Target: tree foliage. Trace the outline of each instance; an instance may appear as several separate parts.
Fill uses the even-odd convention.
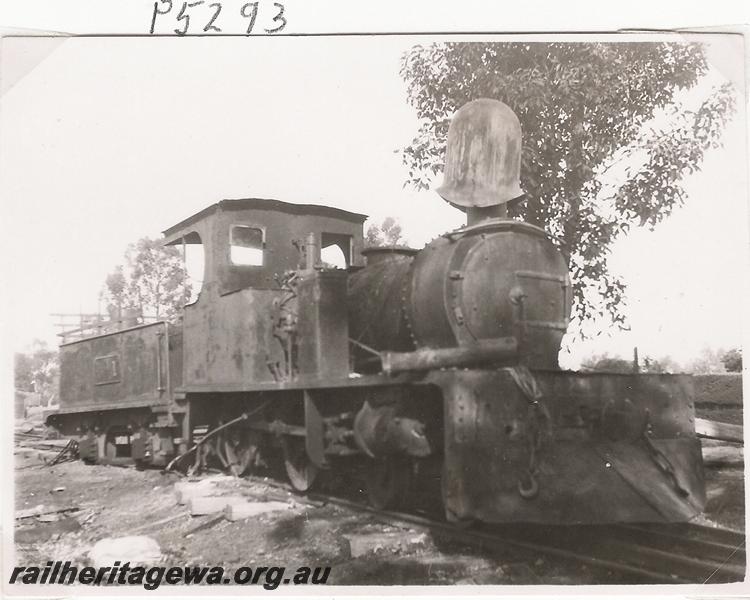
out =
[[[112,273],[107,276],[102,291],[102,297],[106,304],[110,316],[118,318],[126,311],[134,311],[143,316],[170,319],[174,318],[190,296],[190,287],[179,250],[172,246],[163,246],[160,241],[144,237],[133,244],[129,245],[125,254],[125,264],[116,266]]]
[[[621,357],[611,356],[606,352],[602,354],[594,354],[583,360],[581,365],[585,370],[621,373],[631,373],[635,371],[633,360],[628,360]],[[664,356],[657,359],[650,356],[645,356],[641,359],[639,359],[638,372],[643,373],[676,373],[683,372],[682,367],[673,359],[669,356]]]
[[[634,370],[632,361],[617,357],[610,356],[606,353],[599,355],[594,355],[583,361],[581,365],[584,370],[589,370],[599,372],[632,373]]]
[[[49,348],[45,342],[40,340],[34,340],[30,351],[26,353],[15,353],[14,358],[14,381],[15,389],[27,392],[37,392],[47,401],[55,395],[59,373],[59,360],[57,351]]]
[[[742,364],[742,349],[734,348],[724,353],[721,360],[727,372],[742,372],[743,367]]]
[[[574,288],[574,316],[580,326],[602,317],[624,327],[624,282],[609,270],[607,260],[613,242],[635,225],[653,227],[684,201],[683,176],[699,170],[705,151],[717,146],[721,131],[734,109],[734,95],[730,84],[712,90],[693,107],[688,93],[709,70],[701,45],[690,43],[441,43],[414,47],[402,57],[401,75],[407,84],[407,96],[422,123],[411,144],[403,149],[403,160],[409,172],[407,183],[424,190],[442,169],[446,136],[452,114],[466,102],[482,97],[495,98],[507,103],[517,114],[523,127],[522,183],[527,200],[511,210],[511,215],[544,228],[569,261]]]
[[[394,218],[389,216],[385,218],[380,225],[372,224],[368,227],[365,236],[365,245],[370,246],[394,246],[401,245],[405,243],[402,233],[402,226],[398,224]]]
[[[658,358],[654,358],[646,355],[642,360],[639,368],[640,372],[649,373],[679,373],[684,371],[680,364],[669,356],[665,356]]]
[[[697,357],[690,361],[686,366],[685,371],[694,374],[714,374],[725,373],[726,371],[722,358],[725,354],[724,350],[720,349],[714,349],[705,345],[701,350]]]

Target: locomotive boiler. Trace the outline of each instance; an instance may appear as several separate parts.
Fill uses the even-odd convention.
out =
[[[521,129],[516,115],[503,103],[481,98],[458,110],[449,129],[442,198],[467,213],[467,225],[438,236],[420,250],[399,247],[363,248],[362,225],[366,216],[324,206],[298,205],[263,199],[224,200],[164,231],[166,245],[202,244],[206,261],[199,299],[185,307],[180,323],[144,323],[64,340],[61,349],[61,409],[47,421],[78,441],[82,459],[101,462],[135,461],[141,464],[197,469],[212,461],[240,475],[280,460],[292,485],[301,492],[311,488],[320,473],[354,466],[374,506],[394,506],[421,490],[434,490],[449,520],[561,523],[651,522],[689,520],[702,510],[705,498],[700,445],[695,435],[691,377],[684,375],[584,373],[559,370],[558,353],[570,319],[571,299],[567,262],[541,228],[507,217],[506,204],[520,200]],[[337,269],[326,261],[332,249],[341,260]]]

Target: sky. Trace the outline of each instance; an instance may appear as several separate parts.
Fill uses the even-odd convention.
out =
[[[397,150],[410,143],[418,124],[414,109],[407,104],[404,82],[398,76],[400,55],[412,45],[437,38],[396,37],[276,38],[77,38],[63,41],[4,39],[0,56],[0,193],[4,251],[2,269],[6,284],[3,345],[15,351],[24,351],[35,337],[55,343],[52,313],[96,312],[103,279],[121,260],[127,245],[146,235],[153,237],[184,218],[223,198],[270,197],[292,202],[326,204],[371,215],[375,222],[392,215],[400,222],[410,243],[417,248],[438,234],[461,225],[465,217],[430,191],[417,192],[402,186],[407,174]],[[628,283],[628,315],[632,331],[573,344],[563,363],[573,367],[591,352],[628,355],[637,344],[641,353],[687,361],[706,347],[740,346],[748,264],[747,223],[747,154],[744,115],[741,111],[725,132],[722,148],[708,152],[702,171],[687,180],[688,202],[653,231],[638,230],[615,245],[610,264]],[[741,49],[717,39],[708,53],[713,66],[709,83],[742,79]]]

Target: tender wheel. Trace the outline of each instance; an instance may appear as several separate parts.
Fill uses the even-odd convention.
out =
[[[304,492],[309,490],[312,486],[318,474],[318,467],[311,462],[307,454],[304,437],[287,435],[282,438],[282,445],[284,457],[284,464],[286,472],[291,484],[297,491]]]
[[[369,460],[365,472],[365,484],[369,502],[374,508],[381,510],[400,507],[405,504],[410,490],[411,476],[411,465],[409,460],[402,457],[389,456],[384,458]]]

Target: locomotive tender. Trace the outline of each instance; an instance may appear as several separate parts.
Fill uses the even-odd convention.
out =
[[[682,521],[702,511],[705,497],[700,444],[695,434],[691,376],[684,375],[588,373],[559,370],[557,358],[570,315],[571,297],[567,263],[542,229],[507,217],[506,206],[523,195],[519,183],[521,136],[519,120],[504,103],[484,99],[468,103],[457,112],[449,131],[442,198],[466,212],[468,225],[437,237],[423,248],[363,248],[363,215],[324,206],[291,204],[267,199],[223,200],[164,231],[164,245],[203,244],[205,259],[203,285],[197,300],[185,306],[180,325],[161,321],[83,337],[61,344],[60,409],[47,420],[64,434],[77,438],[82,459],[101,462],[134,461],[144,465],[171,466],[176,457],[194,467],[215,459],[239,476],[280,455],[293,487],[307,491],[320,471],[354,462],[364,477],[370,501],[378,507],[393,506],[423,483],[438,482],[447,519],[493,522],[588,523]],[[320,257],[333,247],[344,260],[343,268],[329,268]]]

